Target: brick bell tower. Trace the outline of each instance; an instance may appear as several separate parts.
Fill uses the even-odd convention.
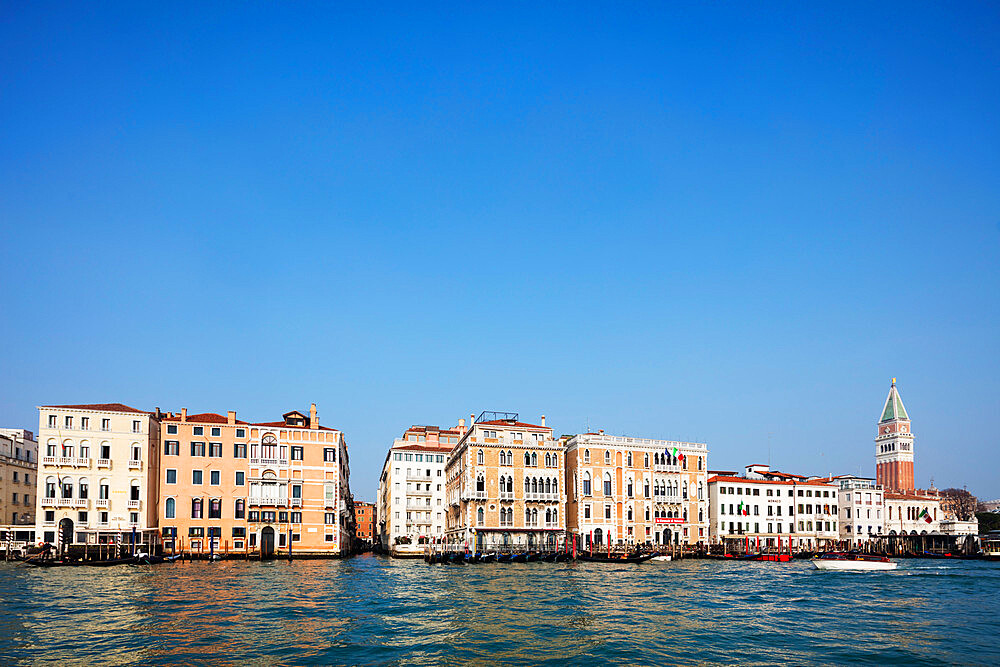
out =
[[[910,420],[896,388],[896,380],[894,377],[877,427],[876,444],[876,469],[877,483],[887,491],[902,493],[911,493],[915,490],[913,453],[913,435],[910,428]]]

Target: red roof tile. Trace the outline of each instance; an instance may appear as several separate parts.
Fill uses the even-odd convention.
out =
[[[80,409],[109,412],[122,412],[146,414],[151,414],[147,411],[136,409],[121,403],[107,403],[105,404],[87,404],[65,405],[54,405],[40,406],[44,407],[70,409]]]
[[[228,417],[217,413],[200,413],[186,416],[186,422],[208,423],[219,424],[228,424]],[[173,417],[164,417],[161,421],[172,422],[181,422],[181,415],[176,415]],[[249,423],[241,420],[236,420],[234,424],[249,425]]]
[[[250,425],[272,428],[291,428],[305,430],[315,430],[337,431],[338,429],[322,426],[318,426],[317,429],[313,429],[307,425],[288,425],[283,421],[278,422],[254,423]]]

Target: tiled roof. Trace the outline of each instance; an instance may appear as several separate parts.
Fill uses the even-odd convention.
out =
[[[306,430],[315,430],[307,425],[289,425],[282,421],[277,422],[253,423],[250,425],[273,428],[292,428]],[[339,429],[322,426],[318,426],[317,430],[336,431]]]
[[[145,414],[149,414],[149,412],[133,408],[121,403],[107,403],[105,404],[87,404],[65,405],[54,405],[40,406],[44,407],[70,409],[78,409],[108,412],[123,412]]]
[[[492,421],[476,422],[476,425],[490,425],[503,426],[513,428],[541,429],[543,430],[552,431],[551,427],[544,426],[521,422],[513,422],[502,420],[490,420]]]
[[[903,493],[898,493],[886,492],[884,496],[886,500],[906,500],[929,501],[939,501],[941,497],[935,496]]]
[[[440,428],[436,426],[428,425],[413,425],[407,429],[404,433],[415,432],[436,432],[447,435],[458,435],[461,433],[456,429],[450,429]]]
[[[200,413],[200,414],[187,415],[186,422],[208,423],[217,424],[228,424],[228,417],[217,413]],[[172,422],[181,422],[181,415],[176,415],[172,417],[164,417],[161,421]],[[250,423],[236,419],[235,424],[246,425]]]
[[[831,485],[814,481],[806,481],[796,482],[780,480],[767,480],[749,479],[741,477],[724,476],[718,475],[708,479],[708,483],[717,482],[733,482],[740,483],[782,485],[793,486],[818,486],[827,487]]]

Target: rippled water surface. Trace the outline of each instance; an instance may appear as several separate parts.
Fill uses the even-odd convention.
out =
[[[36,569],[0,563],[0,662],[272,664],[472,663],[769,664],[1000,664],[1000,563],[903,561],[898,571],[886,573],[827,573],[814,571],[808,563],[761,564],[691,561],[661,565],[545,564],[434,565],[366,556],[344,561],[230,562],[96,568]]]

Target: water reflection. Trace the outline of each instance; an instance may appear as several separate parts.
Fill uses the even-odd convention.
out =
[[[689,561],[666,565],[556,564],[427,565],[422,562],[363,557],[347,561],[185,563],[150,567],[34,569],[0,564],[0,663],[46,661],[110,664],[208,664],[447,663],[715,663],[1000,662],[1000,654],[990,641],[1000,630],[995,607],[1000,568],[996,564],[908,562],[894,573],[852,574],[814,572],[805,563],[771,564]]]

